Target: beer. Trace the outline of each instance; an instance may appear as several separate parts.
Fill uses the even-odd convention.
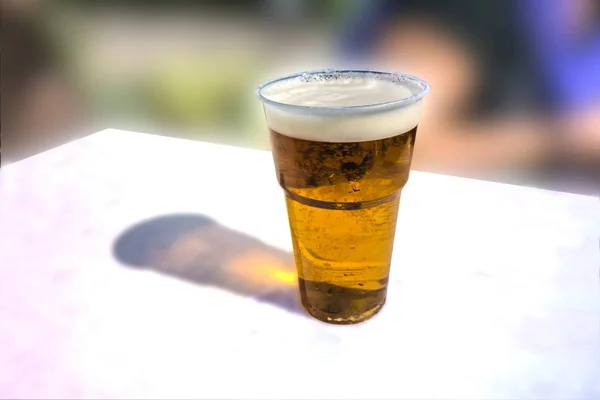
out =
[[[401,191],[408,178],[417,129],[420,99],[393,107],[376,106],[414,96],[409,83],[386,74],[381,76],[371,72],[356,72],[336,73],[326,72],[319,76],[303,76],[263,89],[265,97],[297,108],[264,104],[278,181],[285,194],[302,303],[308,312],[319,320],[341,324],[360,322],[376,314],[384,306]]]

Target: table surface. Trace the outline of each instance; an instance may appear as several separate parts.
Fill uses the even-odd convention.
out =
[[[387,304],[377,317],[357,326],[330,326],[309,317],[299,308],[285,205],[268,152],[113,130],[106,130],[3,168],[0,175],[0,398],[287,398],[600,399],[600,201],[596,198],[413,171],[402,198]]]

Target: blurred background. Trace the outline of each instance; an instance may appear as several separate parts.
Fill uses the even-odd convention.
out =
[[[268,139],[261,106],[254,96],[254,89],[261,81],[301,70],[344,66],[391,69],[416,75],[428,81],[434,88],[426,100],[415,153],[414,169],[594,195],[600,191],[600,0],[583,0],[279,0],[0,0],[1,102],[2,166],[108,127],[249,147],[268,149]]]

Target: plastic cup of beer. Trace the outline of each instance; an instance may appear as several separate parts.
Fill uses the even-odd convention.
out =
[[[257,88],[257,96],[262,101],[268,126],[277,179],[285,194],[302,304],[310,314],[321,321],[337,324],[351,324],[364,321],[380,311],[385,302],[401,192],[408,179],[422,101],[429,88],[427,83],[413,76],[395,73],[365,70],[323,70],[299,73],[266,82]]]

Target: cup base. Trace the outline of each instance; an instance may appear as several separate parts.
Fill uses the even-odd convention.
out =
[[[302,302],[303,306],[310,315],[315,318],[323,322],[333,324],[342,325],[346,325],[357,324],[366,321],[374,316],[382,309],[385,304],[385,298],[382,302],[372,309],[365,312],[359,315],[355,316],[341,317],[337,314],[333,314],[324,312],[306,303]]]

